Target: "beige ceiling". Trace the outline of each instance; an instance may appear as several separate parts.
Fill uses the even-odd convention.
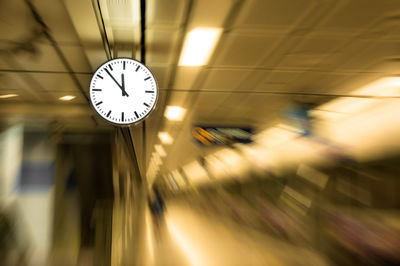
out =
[[[149,161],[155,145],[159,143],[157,136],[158,131],[168,131],[175,140],[173,144],[164,147],[168,154],[163,160],[162,171],[172,170],[214,150],[197,146],[191,138],[191,127],[195,124],[212,125],[251,126],[258,130],[264,129],[278,122],[283,109],[296,99],[319,104],[343,95],[380,77],[398,75],[400,58],[400,1],[396,0],[171,0],[147,0],[146,21],[146,63],[156,76],[161,92],[161,96],[156,110],[146,122],[146,131],[139,125],[132,129],[137,151]],[[0,117],[2,121],[17,121],[49,123],[55,121],[72,130],[103,130],[111,127],[93,112],[87,100],[87,93],[91,75],[100,63],[111,57],[126,56],[140,59],[139,1],[129,0],[34,0],[30,1],[48,29],[38,23],[24,0],[2,0],[0,4],[0,94],[15,93],[20,97],[0,100]],[[209,63],[203,67],[190,68],[176,66],[186,32],[197,26],[223,27],[223,34]],[[178,105],[188,109],[184,122],[172,122],[165,120],[162,114],[166,105]],[[70,102],[60,102],[57,98],[69,94],[78,97]],[[108,50],[104,40],[105,34],[112,49]]]

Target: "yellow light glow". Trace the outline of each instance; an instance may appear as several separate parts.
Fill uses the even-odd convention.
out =
[[[201,256],[199,251],[200,251],[198,247],[194,245],[194,244],[189,237],[188,239],[188,234],[182,231],[182,227],[177,225],[168,217],[166,220],[167,227],[171,236],[174,241],[179,247],[182,250],[188,261],[189,265],[194,266],[207,265],[206,261]]]
[[[166,114],[164,114],[167,119],[174,121],[182,121],[185,115],[186,111],[187,110],[183,108],[178,106],[167,106],[165,113]]]
[[[65,95],[67,96],[63,96],[58,99],[64,101],[69,101],[74,99],[76,97],[71,95]]]
[[[245,175],[241,175],[247,168],[247,162],[244,158],[243,155],[240,154],[236,151],[232,149],[223,149],[215,153],[215,155],[223,164],[228,173],[232,174],[236,173],[240,176],[244,176]]]
[[[186,165],[182,168],[184,172],[189,179],[193,182],[197,184],[210,181],[210,179],[206,171],[203,166],[202,167],[198,161],[194,161]]]
[[[161,146],[163,145],[157,144],[159,145],[155,145],[155,149],[159,155],[161,157],[165,157],[167,155],[163,147]]]
[[[339,98],[333,100],[329,102],[318,107],[318,110],[326,111],[331,112],[335,112],[347,114],[355,114],[369,109],[378,104],[382,102],[382,99],[360,98],[339,97]]]
[[[150,265],[152,265],[154,261],[154,247],[153,242],[152,227],[152,223],[149,211],[148,209],[146,212],[146,232],[148,248],[148,253],[149,257],[148,257]]]
[[[17,97],[19,95],[17,94],[3,94],[5,95],[0,95],[1,100],[2,99],[7,98]]]
[[[289,129],[289,128],[282,124],[279,124],[274,127],[269,128],[261,132],[255,136],[256,143],[257,143],[262,146],[268,148],[272,148],[286,143],[292,140],[298,136],[298,133]]]
[[[158,136],[162,143],[168,145],[168,144],[172,144],[173,142],[173,138],[166,132],[159,132]]]
[[[344,118],[347,114],[335,112],[330,111],[318,110],[311,110],[310,113],[312,117],[316,117],[320,120],[324,120],[333,121],[338,120]]]
[[[203,28],[199,27],[189,32],[185,40],[184,46],[179,63],[180,66],[200,66],[205,65],[208,61],[212,53],[221,34],[222,30],[221,28]]]
[[[162,161],[160,156],[157,152],[153,152],[152,154],[154,162],[157,166],[162,165]]]
[[[386,77],[377,80],[359,89],[352,92],[351,94],[354,95],[372,96],[379,97],[395,97],[400,96],[400,77]]]

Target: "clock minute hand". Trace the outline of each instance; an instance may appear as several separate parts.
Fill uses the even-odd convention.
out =
[[[127,95],[128,96],[125,91],[125,88],[124,90],[123,86],[120,85],[108,70],[109,69],[105,69],[105,70],[107,73],[113,80],[118,86],[121,90],[122,92],[122,96],[123,96]],[[123,84],[124,86],[124,82],[123,80]]]

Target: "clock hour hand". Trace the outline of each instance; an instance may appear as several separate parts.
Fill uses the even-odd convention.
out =
[[[122,92],[122,96],[129,96],[126,92],[124,86],[125,85],[124,82],[124,76],[122,73],[122,85],[120,85],[108,70],[109,69],[105,69],[105,70],[107,73],[113,80],[118,86],[120,88]]]
[[[122,89],[122,96],[127,96],[128,97],[130,96],[126,93],[125,89],[124,74],[121,74],[122,84],[121,91]]]

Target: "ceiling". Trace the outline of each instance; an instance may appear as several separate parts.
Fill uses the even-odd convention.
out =
[[[22,122],[31,127],[55,123],[70,131],[100,131],[114,128],[96,115],[89,105],[88,91],[91,75],[101,63],[113,57],[126,56],[145,61],[156,77],[161,93],[157,108],[147,120],[144,128],[143,124],[131,128],[137,152],[141,154],[142,166],[148,165],[156,144],[161,143],[157,136],[159,131],[167,131],[174,139],[173,144],[163,146],[169,156],[162,159],[161,172],[171,171],[219,148],[202,148],[192,140],[191,129],[194,124],[222,126],[251,126],[258,132],[280,122],[282,110],[295,101],[303,101],[319,105],[338,97],[349,95],[351,91],[382,77],[399,75],[400,57],[400,0],[278,0],[146,0],[145,47],[141,47],[140,12],[139,0],[26,0],[2,0],[0,4],[0,94],[16,94],[20,96],[0,100],[0,119],[2,123]],[[186,33],[198,26],[223,28],[223,33],[208,64],[200,67],[187,67],[177,66]],[[177,105],[187,109],[185,119],[180,122],[167,121],[163,115],[166,105]],[[74,94],[75,99],[69,102],[60,102],[59,97]],[[144,50],[146,58],[140,58]]]

